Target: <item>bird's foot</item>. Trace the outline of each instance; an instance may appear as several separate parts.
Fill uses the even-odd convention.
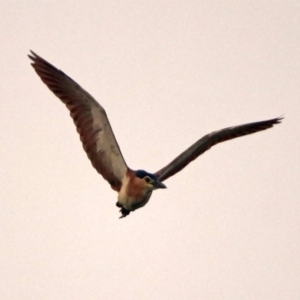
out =
[[[124,218],[131,213],[130,212],[130,211],[126,209],[123,207],[120,209],[120,213],[123,214],[118,218],[122,219],[120,218]]]

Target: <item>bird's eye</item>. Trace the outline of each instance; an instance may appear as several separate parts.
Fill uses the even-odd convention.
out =
[[[150,183],[151,181],[150,177],[146,176],[145,178],[144,176],[144,180],[147,182],[145,183]]]

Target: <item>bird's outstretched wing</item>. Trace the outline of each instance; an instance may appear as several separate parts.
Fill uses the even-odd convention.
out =
[[[119,191],[121,187],[123,177],[127,170],[127,166],[121,152],[114,135],[105,111],[101,105],[87,92],[68,76],[56,68],[38,55],[31,51],[29,58],[33,61],[32,66],[41,79],[48,87],[68,108],[75,124],[84,148],[95,169],[108,181],[114,190]]]
[[[181,170],[185,167],[192,161],[216,144],[232,139],[267,129],[273,127],[273,125],[280,123],[283,118],[276,118],[269,120],[245,124],[231,127],[227,128],[217,131],[215,131],[203,137],[185,151],[173,160],[173,161],[163,168],[154,174],[158,177],[161,182],[172,176]]]

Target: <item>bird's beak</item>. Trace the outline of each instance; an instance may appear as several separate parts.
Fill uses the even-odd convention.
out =
[[[156,189],[163,188],[167,188],[165,184],[164,184],[158,180],[153,183],[153,187]]]

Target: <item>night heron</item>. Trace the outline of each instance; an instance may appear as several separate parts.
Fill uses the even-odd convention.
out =
[[[87,92],[68,76],[56,68],[38,55],[31,51],[29,58],[33,61],[32,66],[41,79],[48,87],[68,108],[75,124],[84,148],[93,166],[103,177],[111,185],[112,189],[118,192],[118,200],[116,204],[120,209],[121,214],[120,218],[125,217],[131,212],[146,205],[152,194],[153,190],[165,188],[164,181],[184,168],[192,161],[216,144],[232,139],[264,130],[268,129],[281,122],[282,118],[278,118],[235,126],[216,131],[206,135],[200,139],[172,161],[166,166],[154,173],[150,173],[143,170],[133,170],[128,167],[123,157],[111,127],[105,111],[101,105]]]

